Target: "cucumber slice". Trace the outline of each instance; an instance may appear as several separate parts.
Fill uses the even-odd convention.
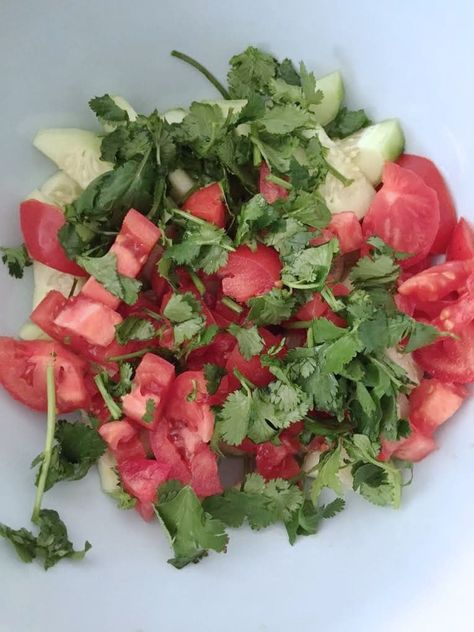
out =
[[[182,200],[187,194],[194,186],[195,182],[183,169],[179,168],[170,173],[169,174],[168,178],[171,185],[171,194],[173,198],[177,201]]]
[[[18,335],[23,340],[51,340],[50,336],[49,336],[35,324],[28,320],[21,328]]]
[[[363,129],[344,139],[336,141],[336,145],[350,157],[374,186],[379,183],[385,161],[396,160],[403,151],[405,143],[404,133],[397,119],[389,119]]]
[[[39,190],[40,195],[49,203],[63,208],[68,204],[70,204],[80,196],[82,189],[75,180],[74,180],[63,171],[59,171],[46,181]]]
[[[327,135],[322,127],[318,127],[312,133],[317,134],[322,145],[328,149],[327,158],[328,163],[342,175],[352,181],[350,185],[345,185],[336,177],[328,172],[325,182],[318,188],[325,201],[332,214],[345,211],[353,211],[360,220],[367,211],[375,194],[375,190],[371,184],[350,157],[335,144]]]
[[[115,103],[119,107],[127,112],[130,121],[136,121],[138,114],[126,99],[119,95],[115,95],[110,97]],[[105,132],[109,133],[116,129],[118,124],[113,122],[105,121],[101,121],[102,126]]]
[[[99,136],[90,131],[73,128],[55,128],[53,129],[43,129],[38,132],[33,141],[34,146],[47,156],[62,170],[83,188],[87,187],[90,182],[100,175],[112,169],[113,165],[100,159],[100,148],[101,140]]]
[[[101,486],[104,493],[111,494],[119,490],[120,489],[119,478],[115,469],[117,464],[115,458],[110,451],[107,450],[98,460],[97,465]]]
[[[316,83],[316,88],[321,90],[323,94],[322,100],[319,104],[310,106],[310,110],[315,114],[317,121],[320,125],[325,126],[335,118],[341,106],[345,92],[342,77],[339,71],[335,71],[318,79]]]
[[[163,118],[170,124],[180,124],[185,117],[187,113],[185,109],[181,108],[177,108],[168,111],[163,114]]]

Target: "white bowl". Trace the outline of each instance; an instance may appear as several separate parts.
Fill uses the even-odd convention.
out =
[[[352,496],[344,513],[323,525],[319,534],[289,546],[282,528],[254,534],[246,528],[232,533],[228,555],[212,554],[202,563],[179,572],[164,562],[169,555],[168,543],[157,525],[143,523],[134,512],[119,512],[100,491],[95,473],[82,482],[58,486],[48,494],[47,505],[58,509],[69,527],[72,540],[80,546],[86,537],[95,545],[84,563],[64,563],[46,573],[37,565],[21,565],[8,545],[0,541],[0,632],[108,631],[123,632],[240,631],[253,632],[374,631],[472,630],[472,588],[474,581],[474,554],[472,484],[474,480],[474,405],[472,400],[439,433],[440,450],[418,466],[400,510],[380,509]],[[319,73],[342,69],[351,106],[364,106],[374,119],[399,116],[407,133],[408,150],[431,156],[445,173],[461,213],[473,219],[472,162],[474,147],[472,108],[474,95],[470,67],[474,55],[473,6],[468,0],[385,3],[372,0],[277,3],[273,0],[229,2],[216,1],[98,0],[23,2],[5,0],[0,11],[1,98],[0,103],[2,245],[20,242],[17,209],[19,200],[54,170],[30,145],[36,129],[43,126],[95,126],[86,104],[91,96],[107,92],[124,95],[139,109],[166,108],[213,95],[213,89],[190,68],[168,56],[173,47],[194,55],[223,78],[228,58],[251,43],[304,62]],[[26,527],[34,492],[30,461],[42,448],[45,426],[44,417],[30,412],[0,392],[0,522]],[[1,300],[0,333],[14,335],[29,312],[31,281],[13,281],[2,266],[0,273]]]

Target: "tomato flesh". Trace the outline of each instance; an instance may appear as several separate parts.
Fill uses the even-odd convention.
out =
[[[245,377],[258,387],[266,387],[274,378],[268,367],[262,365],[259,355],[254,356],[248,360],[244,358],[240,352],[237,343],[230,354],[226,363],[225,367],[229,375],[229,387],[230,391],[237,389],[240,384],[239,380],[235,377],[234,372],[235,368]],[[280,343],[282,338],[273,334],[264,328],[259,328],[259,332],[264,342],[264,348],[261,353],[265,353],[271,346],[276,346]]]
[[[66,304],[54,320],[54,324],[59,327],[65,332],[82,336],[89,344],[105,347],[111,344],[115,337],[116,332],[115,327],[121,323],[123,319],[119,314],[102,303],[90,299],[85,296],[79,295],[67,301]]]
[[[225,225],[226,208],[224,201],[224,197],[222,189],[219,183],[212,183],[194,192],[187,198],[182,207],[186,211],[194,216],[209,222],[223,229]]]
[[[153,505],[157,498],[157,492],[160,485],[167,479],[169,472],[169,468],[167,465],[155,460],[135,457],[119,462],[117,468],[125,491],[138,500],[138,504],[137,508],[142,516],[146,520],[151,520],[154,514]]]
[[[471,224],[462,217],[454,229],[447,247],[446,254],[447,261],[456,260],[465,260],[474,259],[474,230]]]
[[[118,462],[133,458],[147,458],[146,451],[141,441],[137,427],[127,419],[120,421],[110,421],[100,426],[99,432]]]
[[[398,289],[399,293],[403,295],[412,297],[417,300],[424,301],[436,301],[443,298],[451,292],[460,290],[464,286],[467,279],[474,271],[474,260],[470,261],[452,261],[442,264],[433,266],[419,273],[404,281]]]
[[[20,222],[25,244],[30,255],[33,259],[59,271],[79,276],[86,276],[84,270],[68,258],[58,238],[58,231],[65,223],[65,218],[61,208],[32,199],[23,202],[20,206]]]
[[[350,211],[334,214],[327,228],[330,231],[336,236],[339,242],[340,252],[344,254],[355,251],[361,248],[364,240],[363,241],[362,227],[356,215]]]
[[[417,174],[394,163],[386,162],[383,172],[383,186],[376,194],[368,211],[363,221],[363,229],[365,237],[375,235],[379,237],[396,250],[412,254],[408,258],[401,261],[400,265],[405,268],[411,266],[425,258],[430,251],[438,231],[440,219],[439,202],[436,192],[425,184],[423,180]]]
[[[456,210],[452,198],[445,181],[439,170],[431,160],[417,155],[403,154],[397,161],[399,165],[405,169],[412,171],[422,178],[426,185],[435,191],[438,199],[439,205],[440,218],[439,227],[430,250],[431,254],[440,254],[444,253],[449,240],[456,223]]]
[[[262,162],[260,167],[259,180],[259,190],[262,195],[269,204],[272,204],[279,199],[287,198],[289,192],[284,187],[272,182],[267,179],[271,172],[268,166],[265,162]]]
[[[414,427],[424,434],[429,435],[439,426],[448,420],[458,410],[467,394],[467,390],[461,386],[448,383],[444,383],[434,378],[429,379],[425,379],[411,392],[409,400],[409,412],[410,420]]]

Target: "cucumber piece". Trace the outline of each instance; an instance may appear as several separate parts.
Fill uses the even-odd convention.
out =
[[[403,151],[405,143],[404,133],[397,119],[389,119],[379,123],[369,126],[344,139],[336,141],[336,145],[349,156],[374,186],[379,183],[385,161],[396,160]]]
[[[75,180],[74,180],[63,171],[59,171],[46,181],[39,190],[40,195],[49,203],[57,206],[63,208],[68,204],[70,204],[80,196],[82,189]]]
[[[28,320],[24,324],[21,328],[18,335],[23,340],[51,340],[50,336],[49,336],[35,324]]]
[[[182,122],[185,117],[187,113],[185,109],[181,108],[177,108],[168,111],[163,114],[163,118],[170,124],[178,124]]]
[[[100,159],[101,153],[100,149],[101,141],[100,137],[91,131],[73,128],[40,129],[33,141],[34,146],[47,156],[61,169],[84,189],[93,180],[100,175],[112,169],[113,165]]]
[[[110,451],[107,450],[98,460],[97,465],[101,486],[104,493],[111,494],[120,490],[120,485],[119,478],[115,469],[117,465],[116,460]]]
[[[343,101],[345,92],[342,77],[339,71],[335,71],[322,77],[316,81],[316,88],[321,90],[323,93],[322,101],[316,105],[311,105],[309,109],[315,114],[317,122],[324,127],[335,118],[340,108]]]
[[[328,173],[325,181],[318,189],[325,201],[329,209],[333,214],[345,211],[353,211],[360,220],[367,211],[375,194],[375,190],[371,184],[350,157],[335,144],[327,135],[323,128],[319,126],[305,134],[309,137],[317,134],[321,143],[328,151],[326,156],[327,162],[342,175],[353,181],[347,186],[332,174]]]
[[[183,169],[179,168],[170,173],[169,174],[168,178],[171,185],[171,194],[173,198],[177,201],[182,200],[187,194],[194,186],[195,182]]]
[[[136,121],[138,114],[126,99],[119,95],[111,95],[111,99],[115,102],[116,105],[127,112],[130,121]],[[109,133],[116,129],[119,124],[108,121],[101,120],[102,127],[106,133]]]

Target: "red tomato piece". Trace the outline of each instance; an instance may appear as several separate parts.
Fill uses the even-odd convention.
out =
[[[432,436],[426,436],[416,429],[412,427],[411,434],[406,438],[394,442],[388,441],[382,438],[382,450],[379,456],[380,460],[388,460],[392,455],[399,459],[413,462],[417,462],[423,459],[432,452],[437,449],[437,444]]]
[[[61,208],[32,199],[23,202],[20,206],[20,224],[26,246],[31,257],[35,260],[62,272],[80,276],[86,276],[85,271],[69,259],[58,238],[58,231],[65,223],[65,218]]]
[[[336,236],[339,242],[340,252],[344,254],[358,250],[362,247],[363,241],[362,227],[356,215],[350,211],[334,214],[327,228]]]
[[[467,391],[465,387],[448,383],[444,383],[434,378],[429,379],[424,379],[411,393],[409,399],[409,415],[411,424],[418,430],[424,434],[429,435],[439,426],[449,419],[459,408],[467,395]]]
[[[205,497],[222,493],[223,490],[218,471],[217,456],[206,443],[201,443],[190,458],[191,480],[191,484],[196,494],[201,497]]]
[[[122,322],[122,318],[119,314],[102,303],[92,300],[84,296],[79,295],[67,301],[64,307],[54,320],[54,324],[59,327],[65,332],[82,336],[89,344],[105,347],[112,343],[115,337],[115,327]]]
[[[202,371],[186,371],[177,376],[170,390],[166,408],[165,415],[170,425],[170,436],[178,440],[181,434],[186,450],[191,451],[195,446],[188,433],[183,436],[183,432],[186,428],[190,433],[195,434],[200,441],[206,443],[210,441],[214,427],[214,415],[207,401],[208,397],[205,378]]]
[[[430,251],[439,228],[439,204],[436,192],[425,184],[423,179],[410,170],[401,167],[394,163],[386,162],[383,172],[383,186],[376,194],[368,211],[363,221],[364,236],[377,235],[396,250],[412,254],[412,256],[400,262],[403,268],[410,267],[427,256]]]
[[[118,463],[118,471],[125,490],[128,493],[139,501],[138,509],[145,520],[149,520],[154,516],[153,507],[153,503],[156,501],[157,491],[160,485],[167,479],[169,472],[169,468],[167,465],[155,460],[140,458],[131,458]]]
[[[259,182],[259,190],[262,195],[269,204],[272,204],[279,199],[286,198],[288,195],[288,191],[284,188],[272,182],[267,179],[271,172],[268,166],[265,162],[262,162],[260,167]]]
[[[64,413],[88,407],[89,397],[84,378],[86,367],[85,362],[56,342],[42,341],[21,341],[6,337],[0,337],[0,382],[13,398],[31,408],[40,411],[47,411],[46,370],[49,363],[54,362],[54,370],[56,394],[56,406],[59,413]]]
[[[446,252],[446,257],[447,261],[454,260],[461,260],[474,259],[474,229],[470,223],[462,217],[452,232],[451,238],[448,244]]]
[[[169,425],[167,419],[163,419],[151,430],[149,435],[151,448],[156,459],[161,462],[169,465],[169,476],[170,480],[178,480],[184,484],[188,484],[191,479],[190,469],[179,452],[175,444],[170,438],[168,433]]]
[[[230,253],[226,265],[219,270],[218,274],[222,279],[223,294],[231,297],[240,302],[244,302],[255,296],[265,294],[280,284],[280,276],[282,265],[277,252],[272,248],[258,243],[256,250],[252,251],[247,245],[240,245],[236,250]]]
[[[315,319],[320,317],[324,315],[328,308],[328,305],[319,292],[316,292],[313,296],[308,302],[301,306],[294,316],[295,320],[306,321]]]
[[[300,467],[292,453],[285,445],[276,446],[269,442],[265,442],[257,446],[256,453],[256,471],[266,479],[280,478],[289,479],[293,478],[300,473]]]
[[[439,170],[431,160],[417,155],[403,154],[397,161],[399,165],[405,169],[412,171],[422,178],[426,185],[431,188],[436,192],[439,203],[440,221],[438,230],[430,250],[431,254],[440,254],[444,253],[453,230],[456,223],[456,210],[452,198],[445,181]]]
[[[261,365],[260,356],[254,356],[247,361],[240,352],[237,343],[229,356],[225,366],[229,375],[229,385],[230,391],[237,389],[240,383],[233,373],[235,368],[254,384],[259,387],[266,387],[271,381],[275,379],[268,367]],[[263,328],[259,328],[259,332],[265,343],[262,353],[265,353],[270,347],[278,345],[283,337],[275,335]]]
[[[147,454],[139,435],[138,429],[129,421],[125,419],[121,421],[110,421],[102,425],[99,429],[100,434],[116,458],[117,462],[121,462],[128,459],[139,458],[146,458]]]
[[[120,304],[120,299],[107,290],[106,290],[104,286],[97,281],[94,277],[90,277],[83,286],[80,293],[81,295],[90,299],[95,302],[102,303],[112,310],[116,310]]]
[[[458,301],[450,302],[444,302],[449,304],[442,307],[437,316],[433,321],[433,325],[439,327],[440,329],[454,333],[459,333],[469,324],[474,321],[474,294],[471,292],[466,292]]]
[[[216,225],[223,229],[225,225],[226,209],[223,192],[220,184],[216,182],[201,188],[191,194],[185,201],[182,208],[194,216]]]
[[[430,345],[417,350],[414,353],[415,359],[422,368],[434,377],[443,381],[464,384],[474,381],[474,321],[458,332],[458,339],[448,338],[442,338]]]
[[[133,379],[131,392],[122,397],[123,410],[127,416],[145,427],[151,428],[159,421],[166,403],[169,391],[175,376],[175,366],[154,353],[148,353],[143,356]],[[147,417],[147,406],[150,399],[153,403],[153,410],[148,412],[151,417]]]
[[[442,264],[433,266],[413,276],[402,283],[398,289],[399,293],[406,296],[410,296],[417,300],[424,301],[436,301],[444,297],[454,291],[458,291],[463,288],[467,279],[474,270],[474,260],[467,261],[452,261]]]
[[[225,366],[231,352],[234,348],[236,344],[235,339],[231,334],[224,332],[219,332],[211,343],[207,346],[196,349],[189,354],[186,367],[190,370],[201,370],[206,363],[211,363],[223,367]]]

